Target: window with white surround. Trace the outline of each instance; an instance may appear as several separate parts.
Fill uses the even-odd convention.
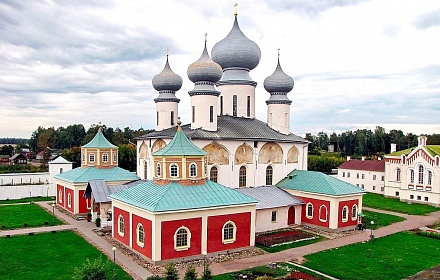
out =
[[[197,167],[196,163],[191,163],[189,167],[190,171],[190,177],[196,177],[197,175]]]
[[[401,179],[401,170],[402,169],[398,168],[396,170],[396,181],[400,181]]]
[[[357,173],[356,176],[357,179],[359,179],[359,173]]]
[[[170,166],[170,177],[174,178],[178,177],[178,173],[179,173],[178,169],[178,165],[176,163],[172,163]]]
[[[361,177],[363,179],[365,179],[365,174],[362,174]]]
[[[162,164],[158,163],[156,165],[156,177],[160,177],[161,175],[161,165]]]
[[[235,223],[231,221],[229,221],[225,223],[222,230],[222,243],[225,244],[231,243],[235,242],[236,238],[236,231],[237,231]]]
[[[270,186],[271,184],[272,186],[273,178],[273,170],[272,166],[268,166],[266,169],[266,185]]]
[[[144,247],[145,237],[145,235],[144,228],[140,222],[137,226],[137,243],[140,247]]]
[[[118,220],[118,233],[120,236],[124,236],[125,230],[125,228],[124,219],[122,215],[119,215]]]
[[[413,169],[411,169],[410,172],[410,183],[414,183],[414,181],[415,173]]]
[[[357,219],[358,209],[356,204],[355,203],[352,207],[352,212],[351,214],[352,220],[356,220]]]
[[[347,178],[350,178],[350,172],[347,172]]]
[[[116,163],[117,161],[117,154],[115,151],[113,154],[113,162]]]
[[[62,203],[63,201],[63,194],[62,189],[59,189],[58,194],[58,199],[59,203]]]
[[[218,178],[218,168],[215,166],[213,166],[210,170],[210,180],[214,182],[217,182]]]
[[[345,177],[345,172],[342,172],[342,177]]]
[[[418,170],[418,182],[419,184],[423,184],[424,182],[424,167],[421,165],[419,165]]]
[[[277,220],[277,211],[272,211],[271,216],[271,222],[276,222]]]
[[[67,204],[70,209],[72,206],[72,198],[71,193],[68,193],[67,200]]]
[[[432,171],[428,171],[427,174],[427,185],[431,185],[432,183]]]
[[[306,216],[308,219],[312,219],[313,217],[314,208],[313,210],[313,204],[309,202],[307,205],[306,210]]]
[[[246,168],[245,166],[241,166],[239,170],[239,187],[246,187]]]
[[[188,228],[182,226],[175,232],[174,239],[174,249],[177,251],[190,249],[190,242],[191,234]]]
[[[85,162],[85,153],[82,153],[82,162]]]
[[[95,154],[94,153],[90,153],[89,156],[89,162],[94,163],[95,161]]]
[[[103,153],[102,157],[102,161],[105,163],[109,162],[108,161],[108,153]]]
[[[326,222],[328,217],[328,210],[326,206],[325,205],[321,205],[319,209],[319,220],[322,222]]]
[[[373,175],[373,180],[376,180],[376,175]]]
[[[343,222],[347,222],[348,220],[348,207],[346,206],[345,205],[342,209],[342,214],[341,212],[342,220]]]

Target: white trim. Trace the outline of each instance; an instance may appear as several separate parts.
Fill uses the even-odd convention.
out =
[[[138,223],[137,227],[136,228],[136,241],[137,245],[143,248],[145,244],[145,229],[141,223]],[[139,234],[140,230],[139,232],[140,227],[142,227],[143,235],[143,240],[141,241],[139,241]]]
[[[63,203],[63,190],[60,188],[58,191],[58,201],[59,203]]]
[[[67,205],[70,209],[72,206],[72,198],[71,193],[68,193],[67,198]]]
[[[350,216],[351,216],[352,221],[357,220],[358,218],[358,208],[357,204],[354,204],[352,207],[352,212]],[[354,217],[353,215],[354,213]]]
[[[170,178],[179,178],[179,165],[176,163],[171,163],[169,167],[169,174]],[[172,176],[172,174],[171,170],[173,166],[176,166],[177,170],[177,174],[176,176]]]
[[[341,216],[342,222],[346,222],[348,221],[349,211],[348,206],[345,205],[342,209],[341,214]],[[344,208],[346,211],[346,216],[344,219]]]
[[[192,161],[189,165],[189,177],[197,177],[198,171],[197,164],[193,162]],[[191,167],[194,166],[195,170],[195,175],[192,175],[191,172]]]
[[[89,163],[95,163],[96,162],[96,158],[94,153],[89,153]],[[93,156],[93,161],[92,159]]]
[[[108,153],[103,153],[102,156],[102,161],[103,163],[107,163],[109,158],[108,155]],[[103,158],[106,157],[106,159]]]
[[[190,230],[186,227],[185,226],[181,226],[175,231],[174,238],[174,250],[176,251],[180,251],[187,250],[190,248],[191,234]],[[187,243],[186,246],[177,246],[177,235],[178,231],[182,230],[182,229],[186,231],[187,238],[186,243]]]
[[[319,221],[323,222],[327,222],[328,218],[328,210],[326,206],[325,205],[321,205],[319,209],[318,217]],[[325,215],[325,219],[321,219],[321,210],[324,206],[325,212],[326,210]]]
[[[122,238],[125,234],[125,224],[124,217],[120,214],[118,217],[118,233]],[[123,231],[120,231],[121,227],[121,220],[122,218],[122,223]]]
[[[234,243],[236,240],[236,233],[237,229],[236,224],[232,221],[229,220],[223,225],[222,230],[222,242],[223,244],[227,244]],[[225,226],[229,224],[231,224],[233,227],[233,238],[231,239],[224,239],[225,227]]]
[[[314,212],[314,207],[312,203],[310,202],[309,201],[306,205],[306,218],[311,219],[313,218]],[[312,208],[312,213],[310,216],[308,213],[309,206],[313,207]]]

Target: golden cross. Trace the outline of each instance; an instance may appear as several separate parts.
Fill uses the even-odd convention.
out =
[[[238,10],[237,12],[238,7],[237,9],[238,5],[238,4],[237,1],[234,5],[235,9],[234,15],[238,15]]]

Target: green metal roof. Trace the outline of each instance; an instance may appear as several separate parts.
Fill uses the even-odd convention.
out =
[[[217,183],[207,180],[205,184],[196,186],[183,186],[176,182],[172,182],[167,185],[158,185],[151,181],[143,181],[139,184],[112,194],[110,198],[130,204],[152,212],[157,212],[183,210],[234,205],[251,204],[256,204],[258,201],[231,188],[226,187]]]
[[[135,174],[119,167],[100,169],[94,167],[90,167],[84,168],[79,167],[74,169],[64,172],[55,176],[55,178],[74,183],[81,183],[88,182],[92,180],[103,180],[107,182],[112,181],[128,181],[139,180],[140,178]]]
[[[430,155],[434,157],[437,155],[439,155],[440,157],[440,145],[425,145],[427,146],[423,146]],[[417,148],[418,147],[413,147],[411,148],[394,152],[387,155],[388,156],[400,156],[404,154],[407,155]]]
[[[185,135],[182,131],[179,125],[177,131],[172,140],[169,144],[160,150],[153,153],[153,156],[204,156],[208,154],[208,153],[194,145]]]
[[[86,148],[116,148],[118,147],[112,144],[106,139],[101,130],[100,128],[97,133],[93,139],[88,143],[85,145],[81,147]]]
[[[335,196],[353,194],[360,194],[365,193],[363,189],[328,175],[319,172],[299,170],[292,170],[286,177],[276,184],[276,186],[281,188],[301,191],[319,194],[322,194]]]

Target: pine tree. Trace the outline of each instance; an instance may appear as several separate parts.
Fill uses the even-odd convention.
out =
[[[174,263],[170,263],[166,265],[164,275],[166,280],[179,280],[178,273],[176,267]]]
[[[198,279],[196,271],[194,266],[193,265],[189,265],[191,266],[188,266],[186,271],[185,273],[184,280],[196,280]]]

